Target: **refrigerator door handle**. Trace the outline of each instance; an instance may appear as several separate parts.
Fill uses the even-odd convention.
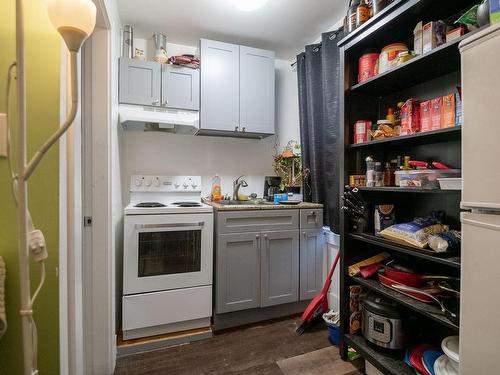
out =
[[[487,220],[482,221],[478,220],[474,220],[473,218],[470,218],[470,216],[488,216],[486,215],[462,214],[461,221],[464,224],[468,224],[481,227],[488,229],[499,231],[500,231],[500,224],[496,224],[491,222],[492,221],[488,222]]]

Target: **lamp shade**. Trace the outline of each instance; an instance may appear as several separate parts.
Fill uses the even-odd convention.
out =
[[[95,26],[96,18],[96,5],[90,0],[46,0],[46,6],[49,17],[54,27],[61,33],[61,30],[74,29],[85,35],[85,38],[91,34]]]

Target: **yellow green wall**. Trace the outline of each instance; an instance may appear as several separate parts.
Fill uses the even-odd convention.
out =
[[[34,308],[39,338],[39,367],[41,375],[59,373],[58,279],[56,274],[58,262],[58,183],[58,148],[54,147],[47,155],[29,181],[29,206],[36,226],[43,231],[48,245],[49,255],[47,262],[47,280]],[[58,126],[59,120],[59,110],[60,38],[51,25],[45,12],[43,0],[25,0],[27,100],[28,144],[28,153],[29,157]],[[19,315],[19,296],[16,212],[10,191],[8,165],[5,159],[0,158],[0,254],[7,264],[6,297],[8,328],[6,335],[0,339],[0,375],[13,375],[22,374],[21,325]],[[0,112],[5,112],[5,93],[7,68],[15,59],[15,0],[0,0]],[[34,289],[38,280],[38,268],[35,263],[32,267],[32,285]]]

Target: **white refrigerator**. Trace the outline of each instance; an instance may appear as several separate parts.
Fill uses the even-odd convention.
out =
[[[460,44],[462,64],[463,119],[462,140],[462,174],[463,180],[461,206],[465,211],[461,213],[462,234],[461,303],[460,328],[460,375],[500,375],[500,24],[496,24],[469,37]]]

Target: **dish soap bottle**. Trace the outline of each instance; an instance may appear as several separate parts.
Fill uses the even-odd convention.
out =
[[[222,197],[221,190],[221,179],[219,175],[217,174],[216,173],[212,180],[211,197],[211,201],[213,202],[217,202],[221,201]]]

